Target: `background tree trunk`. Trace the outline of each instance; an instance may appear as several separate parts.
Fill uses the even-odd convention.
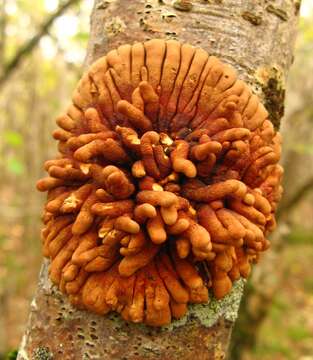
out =
[[[199,46],[236,68],[240,78],[249,83],[257,94],[262,98],[269,112],[271,120],[277,129],[284,110],[285,79],[293,58],[292,53],[300,2],[295,0],[283,0],[275,1],[259,0],[257,6],[254,0],[166,1],[162,0],[95,0],[94,8],[91,16],[91,31],[86,60],[86,67],[109,50],[122,44],[143,41],[153,38],[173,38]],[[41,270],[37,293],[31,305],[30,319],[19,352],[18,359],[179,359],[225,359],[232,329],[235,321],[243,289],[243,281],[238,281],[230,295],[221,301],[212,300],[210,304],[191,306],[187,316],[165,328],[155,329],[144,326],[127,324],[116,315],[102,317],[72,308],[67,301],[48,280],[47,274],[48,262],[45,261]]]

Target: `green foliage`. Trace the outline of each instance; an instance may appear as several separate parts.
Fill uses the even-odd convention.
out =
[[[18,350],[13,350],[9,352],[5,355],[4,360],[14,360],[16,359],[18,354]]]
[[[313,233],[311,229],[306,229],[300,226],[299,226],[292,228],[290,233],[286,236],[285,241],[286,241],[290,244],[298,245],[303,244],[307,244],[312,245],[313,243]]]
[[[293,143],[289,145],[289,149],[290,149],[296,152],[301,155],[313,155],[313,145],[312,143],[308,143],[298,142],[297,143]]]
[[[4,245],[7,239],[5,235],[0,233],[0,248]]]
[[[298,325],[294,325],[294,326],[289,327],[287,331],[287,334],[290,339],[294,341],[301,341],[306,339],[310,339],[312,336],[312,335],[308,329],[302,326]]]
[[[309,293],[313,294],[313,278],[311,277],[307,277],[309,278],[304,279],[304,285],[303,283],[305,291],[307,291]]]
[[[302,18],[304,17],[300,18],[299,25],[301,33],[301,37],[302,37],[305,44],[312,44],[313,40],[313,26],[311,18]]]
[[[273,300],[270,312],[271,319],[279,321],[284,314],[286,314],[289,309],[290,309],[287,303],[282,299],[278,296],[276,296]]]
[[[7,168],[9,172],[15,175],[20,175],[24,173],[24,166],[22,162],[15,157],[13,157],[13,156],[9,158],[6,163],[7,164]]]
[[[272,356],[271,359],[278,359],[280,355],[284,356],[284,359],[289,360],[293,359],[292,354],[289,348],[282,344],[280,339],[278,338],[273,338],[272,341],[261,347],[259,346],[258,345],[254,353],[259,357],[257,358],[261,359],[266,356],[268,357],[269,355]]]
[[[19,147],[23,145],[23,139],[20,133],[10,130],[8,130],[4,132],[3,137],[4,143],[5,143],[15,148]]]
[[[76,42],[77,41],[84,43],[88,43],[87,42],[89,38],[89,33],[87,32],[83,32],[82,31],[78,32],[73,38]]]

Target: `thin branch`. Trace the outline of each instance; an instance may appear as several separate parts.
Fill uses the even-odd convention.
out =
[[[3,0],[1,1],[0,10],[0,68],[2,71],[2,67],[4,63],[4,58],[6,42],[6,31],[7,19],[7,15],[5,11],[6,1],[8,0]]]
[[[17,69],[20,64],[31,52],[37,45],[42,37],[48,32],[50,28],[53,24],[55,20],[59,17],[70,7],[76,3],[77,3],[81,0],[68,0],[61,4],[59,8],[46,19],[39,28],[38,32],[34,37],[29,40],[19,48],[13,58],[6,63],[3,68],[3,72],[0,77],[0,89],[6,83],[12,74],[15,69]]]
[[[277,214],[277,219],[279,219],[285,214],[289,212],[295,208],[300,202],[309,192],[313,190],[313,177],[310,177],[308,181],[303,184],[297,191],[286,203],[286,204],[279,208]]]

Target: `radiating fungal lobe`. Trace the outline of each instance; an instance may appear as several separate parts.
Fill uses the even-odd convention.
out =
[[[58,129],[52,135],[58,142],[58,155],[44,164],[49,177],[41,179],[37,185],[38,190],[48,193],[42,218],[44,225],[42,232],[43,254],[50,259],[50,278],[75,306],[101,314],[117,311],[127,321],[155,326],[170,324],[172,318],[180,318],[186,313],[188,303],[207,303],[212,295],[219,300],[231,291],[233,282],[242,277],[248,277],[252,265],[271,244],[265,237],[275,228],[275,211],[281,195],[280,137],[268,119],[268,112],[245,83],[237,78],[234,69],[199,48],[173,41],[156,40],[121,46],[95,62],[83,76],[74,92],[71,104],[64,115],[57,118]]]

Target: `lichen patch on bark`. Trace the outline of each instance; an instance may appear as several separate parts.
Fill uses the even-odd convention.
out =
[[[105,26],[106,32],[108,37],[112,37],[118,34],[119,33],[125,32],[126,27],[125,23],[121,18],[117,16],[107,21],[104,26]]]

